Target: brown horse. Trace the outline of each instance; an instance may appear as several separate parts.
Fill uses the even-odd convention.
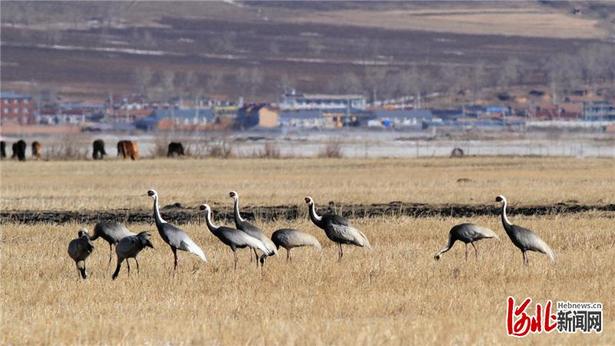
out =
[[[118,142],[117,146],[118,156],[122,155],[123,159],[125,159],[129,157],[133,160],[137,160],[139,156],[139,150],[137,142],[133,141],[126,140],[122,140]]]
[[[41,158],[42,145],[37,141],[33,141],[31,145],[32,157],[37,160],[40,160]]]

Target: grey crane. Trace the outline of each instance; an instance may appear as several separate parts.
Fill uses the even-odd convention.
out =
[[[452,227],[449,233],[448,243],[434,255],[434,260],[439,260],[442,254],[450,250],[456,241],[461,241],[465,243],[465,259],[468,260],[468,243],[471,244],[475,251],[476,258],[478,258],[478,251],[474,243],[475,242],[484,239],[494,238],[499,240],[499,237],[491,229],[468,223],[462,223],[464,224],[459,224]]]
[[[280,229],[275,231],[272,235],[271,239],[278,249],[281,247],[285,248],[287,251],[287,261],[292,261],[291,256],[291,249],[298,247],[312,246],[313,247],[320,251],[322,249],[321,245],[317,239],[310,234],[293,229]]]
[[[372,248],[366,236],[360,231],[350,225],[347,219],[339,215],[332,213],[328,213],[321,216],[316,213],[314,202],[310,196],[305,197],[305,201],[308,205],[310,219],[316,226],[324,230],[328,238],[339,245],[339,255],[338,260],[342,260],[343,254],[342,244],[353,245],[370,249]]]
[[[204,261],[207,262],[206,256],[201,248],[189,237],[185,231],[163,220],[160,214],[159,208],[158,193],[154,190],[148,190],[147,195],[153,199],[153,208],[155,223],[161,237],[170,247],[174,256],[174,270],[176,270],[178,262],[177,250],[187,251],[196,255]]]
[[[85,261],[88,257],[93,251],[94,247],[90,240],[87,230],[82,228],[78,232],[78,237],[70,241],[68,247],[68,253],[70,257],[74,260],[78,271],[83,279],[87,279],[87,273],[85,263]]]
[[[254,250],[258,249],[263,252],[261,259],[261,263],[264,262],[265,253],[268,251],[263,242],[258,239],[251,236],[244,232],[228,227],[215,225],[212,220],[212,212],[210,206],[206,204],[202,204],[199,210],[204,210],[206,215],[206,224],[211,233],[219,239],[223,243],[231,248],[234,258],[234,269],[236,269],[238,260],[236,250],[247,247]]]
[[[116,269],[111,278],[115,280],[119,274],[123,260],[126,259],[128,271],[130,275],[130,267],[128,259],[133,258],[136,263],[138,273],[139,271],[139,264],[136,256],[146,247],[154,248],[151,242],[151,234],[147,230],[136,235],[125,237],[120,240],[116,246],[117,262]]]
[[[259,240],[264,244],[267,251],[263,253],[267,256],[272,256],[277,254],[277,250],[275,245],[264,233],[261,229],[250,223],[241,217],[239,205],[239,196],[237,192],[232,191],[228,194],[234,201],[234,219],[237,229]],[[253,248],[254,254],[257,261],[257,267],[258,265],[258,255],[256,249]],[[265,257],[260,256],[261,264],[262,266]]]
[[[109,255],[108,268],[111,262],[113,249],[111,248],[118,243],[121,239],[127,236],[133,236],[136,234],[129,231],[126,226],[118,222],[100,222],[95,225],[93,230],[93,234],[89,239],[93,241],[100,237],[109,243]]]
[[[522,251],[524,264],[528,265],[529,263],[527,255],[527,251],[536,251],[547,255],[551,261],[555,261],[555,254],[548,244],[541,239],[537,234],[530,230],[513,224],[509,221],[506,214],[507,202],[506,198],[502,195],[496,196],[496,202],[502,203],[502,207],[501,216],[504,229],[514,245]]]

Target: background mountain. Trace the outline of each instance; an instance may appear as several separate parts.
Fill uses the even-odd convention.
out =
[[[100,97],[110,94],[139,92],[155,98],[170,95],[233,98],[244,96],[249,100],[276,100],[283,89],[294,88],[307,92],[359,93],[379,98],[435,92],[477,97],[486,88],[534,87],[541,86],[563,92],[585,85],[595,85],[612,93],[615,79],[615,4],[608,2],[412,2],[406,3],[330,2],[51,2],[1,1],[1,47],[2,87],[35,93],[45,90],[71,97]]]

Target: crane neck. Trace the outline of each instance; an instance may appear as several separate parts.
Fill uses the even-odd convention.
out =
[[[314,203],[311,203],[309,206],[309,215],[312,222],[316,225],[321,228],[325,228],[323,226],[322,217],[317,214],[316,212]]]
[[[154,217],[157,225],[167,223],[161,216],[160,214],[159,207],[158,196],[154,196],[154,208],[153,206],[154,212]]]
[[[506,211],[507,207],[507,202],[505,199],[503,202],[501,216],[503,225],[506,231],[507,230],[508,232],[508,228],[512,226],[512,224],[507,217]]]
[[[449,239],[447,244],[436,253],[435,257],[439,257],[442,254],[450,250],[455,242],[457,240],[451,235],[449,235]]]
[[[206,212],[206,223],[209,230],[213,233],[219,229],[219,226],[214,225],[212,219],[212,214],[211,209],[208,209]]]
[[[234,200],[234,216],[236,224],[238,224],[241,222],[245,221],[241,216],[240,212],[239,201],[239,197],[235,197]]]

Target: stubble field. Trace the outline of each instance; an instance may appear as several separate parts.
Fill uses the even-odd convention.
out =
[[[210,262],[199,262],[197,257],[181,252],[178,272],[172,276],[172,254],[151,223],[127,225],[134,231],[151,230],[155,249],[145,250],[139,257],[142,271],[128,276],[124,268],[116,282],[110,278],[114,265],[107,269],[108,245],[99,239],[87,264],[92,277],[83,282],[65,251],[68,243],[85,224],[1,224],[1,302],[0,344],[322,344],[515,343],[505,332],[506,299],[510,294],[519,300],[529,296],[538,302],[562,300],[603,303],[605,315],[602,334],[548,334],[529,336],[533,344],[613,344],[615,324],[612,318],[614,282],[615,233],[613,212],[589,212],[572,214],[532,216],[510,215],[512,222],[535,230],[557,253],[557,262],[552,265],[544,255],[530,254],[530,267],[523,267],[521,253],[510,243],[496,214],[469,218],[433,217],[387,217],[352,219],[353,223],[369,237],[374,249],[347,248],[342,262],[337,262],[337,248],[307,219],[267,221],[255,220],[269,235],[277,228],[292,226],[315,235],[323,245],[322,253],[309,248],[293,250],[293,263],[286,263],[284,249],[277,258],[269,259],[262,273],[250,262],[247,250],[240,251],[239,268],[234,272],[231,251],[210,234],[202,222],[181,225],[205,251]],[[2,162],[0,194],[2,210],[112,210],[116,208],[152,208],[144,192],[151,187],[157,188],[163,204],[177,202],[190,206],[205,202],[229,208],[228,190],[239,190],[243,205],[299,205],[306,194],[311,194],[321,208],[331,199],[338,204],[388,202],[394,200],[433,203],[460,203],[492,206],[496,194],[505,194],[514,206],[574,201],[598,205],[613,204],[615,185],[613,160],[517,158],[471,158],[459,160],[441,159],[405,160],[145,160],[138,162]],[[502,239],[479,242],[479,258],[464,262],[463,244],[458,244],[439,261],[433,260],[433,254],[446,243],[449,227],[462,222],[472,222],[492,228]],[[458,178],[468,178],[470,182],[458,183]]]

